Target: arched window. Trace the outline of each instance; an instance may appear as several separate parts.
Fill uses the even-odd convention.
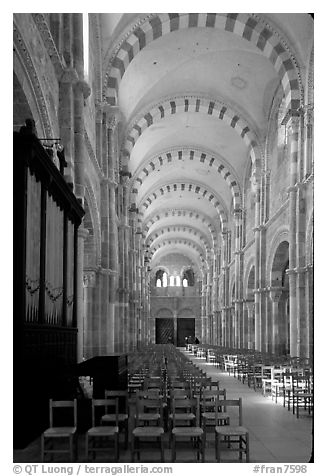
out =
[[[160,279],[157,279],[156,283],[156,287],[162,287],[162,283]]]
[[[175,281],[174,283],[175,279],[174,281],[174,276],[170,276],[169,279],[169,285],[171,286],[175,286]]]
[[[184,278],[183,281],[183,287],[188,287],[188,283],[187,279]]]
[[[176,286],[181,286],[181,280],[180,276],[176,276]]]
[[[187,282],[187,286],[194,286],[194,273],[192,269],[187,269],[183,274],[183,284],[186,279]],[[184,283],[183,286],[185,286]]]
[[[168,281],[168,277],[166,272],[163,273],[162,281],[162,285],[163,287],[167,287]]]

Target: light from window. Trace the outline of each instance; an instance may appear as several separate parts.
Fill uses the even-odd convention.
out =
[[[162,286],[161,281],[160,279],[157,279],[156,283],[156,287],[161,287]]]
[[[169,285],[171,286],[175,286],[174,277],[175,276],[170,276],[169,281]]]
[[[88,79],[89,71],[89,14],[87,13],[83,13],[83,51],[84,71],[84,79],[86,80]]]
[[[187,279],[183,279],[183,287],[188,287],[188,283]]]
[[[163,273],[162,281],[162,285],[163,287],[167,287],[168,281],[167,273]]]
[[[181,286],[181,280],[179,276],[177,276],[176,279],[176,286]]]

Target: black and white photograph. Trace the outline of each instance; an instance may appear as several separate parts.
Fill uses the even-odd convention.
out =
[[[14,474],[68,474],[150,472],[169,474],[199,474],[193,463],[209,463],[210,473],[244,474],[273,472],[307,474],[315,461],[314,422],[326,416],[314,413],[314,152],[314,13],[184,13],[202,5],[174,5],[181,13],[82,13],[95,6],[85,3],[58,13],[38,13],[31,3],[30,13],[12,13],[13,43],[13,310],[13,377],[12,458]],[[215,3],[210,8],[226,10],[230,5]],[[153,1],[152,9],[166,9]],[[110,2],[99,11],[112,10]]]

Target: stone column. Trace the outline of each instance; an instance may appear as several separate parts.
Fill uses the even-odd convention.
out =
[[[176,347],[177,345],[177,310],[173,310],[173,330],[174,328],[173,335],[173,342]]]
[[[313,105],[308,105],[304,107],[304,168],[305,178],[309,177],[312,173],[313,169]]]
[[[227,265],[228,260],[227,239],[227,231],[221,233],[222,247],[222,294],[223,292],[222,301],[222,311],[221,317],[222,323],[222,330],[223,334],[222,338],[223,346],[228,346],[229,344],[228,314],[229,294],[229,269]]]
[[[136,225],[137,219],[136,214],[137,210],[133,208],[130,211],[130,221],[129,219],[131,233],[130,234],[130,241],[129,264],[129,280],[130,284],[129,305],[129,351],[133,351],[136,349],[137,337],[137,316],[136,312],[137,300],[137,284],[136,280],[137,272],[137,260],[136,237]]]
[[[246,303],[247,310],[248,314],[248,349],[255,349],[255,304],[254,300],[250,299],[248,299]]]
[[[255,196],[255,226],[253,230],[255,241],[255,350],[262,351],[262,334],[264,331],[264,325],[263,321],[264,315],[263,303],[261,298],[261,294],[260,290],[264,287],[264,277],[265,273],[263,267],[263,251],[265,251],[265,245],[262,234],[263,228],[261,221],[262,219],[262,177],[259,170],[254,170],[251,179],[253,189]]]
[[[94,291],[96,283],[96,271],[87,270],[89,271],[84,271],[83,279],[84,287],[84,332],[83,347],[84,351],[83,354],[83,358],[88,359],[92,357],[97,354],[93,351],[97,346],[97,335],[95,335],[94,320]]]
[[[202,283],[201,302],[201,320],[202,318],[201,325],[201,342],[205,343],[206,341],[206,328],[207,324],[206,319],[206,310],[207,298],[206,300],[207,284],[206,286],[207,275],[204,275]]]
[[[290,353],[288,348],[290,339],[290,328],[288,320],[289,320],[287,309],[289,301],[289,293],[287,289],[283,289],[280,299],[279,304],[279,324],[280,322],[279,331],[280,329],[279,338],[279,350],[280,354],[285,355]]]
[[[283,289],[282,287],[269,287],[269,295],[272,302],[272,352],[277,355],[280,354],[280,350],[279,319],[279,305],[280,299],[282,295]]]
[[[109,313],[110,327],[112,330],[111,338],[109,342],[109,351],[112,352],[118,351],[121,345],[120,341],[121,337],[118,330],[120,322],[116,322],[115,307],[117,300],[118,276],[119,271],[118,260],[119,247],[118,246],[118,220],[116,210],[116,189],[118,185],[116,179],[116,175],[118,160],[117,153],[118,131],[118,125],[120,118],[120,113],[118,108],[110,106],[106,108],[107,133],[108,151],[108,177],[109,199],[109,208],[108,212],[109,226],[109,267],[111,271],[109,278]]]
[[[312,263],[307,265],[306,281],[306,285],[307,307],[306,305],[307,313],[307,317],[308,339],[308,344],[307,355],[304,356],[310,358],[311,361],[313,361],[313,267]]]
[[[243,286],[241,268],[241,248],[242,244],[241,240],[242,234],[242,212],[239,208],[234,211],[235,240],[235,249],[234,253],[235,259],[235,318],[234,339],[235,347],[240,349],[241,345],[241,328],[242,314],[243,310],[242,307],[243,303],[242,298],[242,290]]]
[[[67,164],[64,173],[64,177],[67,183],[73,184],[74,180],[74,116],[73,101],[74,97],[73,88],[78,81],[79,78],[75,69],[71,67],[67,67],[62,76],[59,83],[59,100],[58,119],[60,130],[60,138],[65,150],[65,157]]]
[[[67,13],[63,15],[63,43],[62,47],[64,60],[67,66],[62,75],[59,82],[59,96],[58,119],[61,142],[65,149],[65,157],[67,164],[64,172],[67,183],[73,184],[74,180],[74,111],[73,106],[74,102],[73,87],[74,85],[79,79],[76,69],[73,67],[72,58],[72,13]]]
[[[296,188],[298,169],[299,143],[299,112],[290,110],[282,123],[287,124],[288,130],[289,155],[290,165],[290,186],[288,190],[289,196],[289,281],[290,303],[290,352],[291,356],[298,356],[299,347],[298,308],[297,305],[297,280],[295,270],[297,263],[297,248],[296,244],[297,226],[297,188]]]
[[[77,326],[78,330],[77,343],[77,362],[81,362],[83,359],[84,350],[83,352],[83,340],[84,318],[84,301],[83,278],[84,250],[84,243],[89,233],[87,229],[80,227],[78,230],[78,243],[77,270],[76,275],[78,280],[76,288],[77,293],[76,300],[76,306]]]

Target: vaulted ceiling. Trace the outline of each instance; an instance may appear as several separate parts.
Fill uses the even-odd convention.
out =
[[[139,210],[145,239],[152,253],[152,266],[158,265],[165,256],[180,254],[190,260],[199,269],[205,265],[211,250],[219,244],[220,232],[227,227],[232,210],[242,206],[242,193],[245,177],[251,164],[262,156],[270,109],[276,92],[282,88],[289,105],[299,105],[297,67],[306,63],[309,52],[308,38],[312,35],[311,18],[306,14],[200,14],[101,14],[104,75],[103,82],[103,94],[110,104],[119,106],[123,116],[124,126],[121,138],[121,151],[128,157],[128,168],[132,175],[130,192],[131,200]],[[300,64],[294,64],[294,56]]]

